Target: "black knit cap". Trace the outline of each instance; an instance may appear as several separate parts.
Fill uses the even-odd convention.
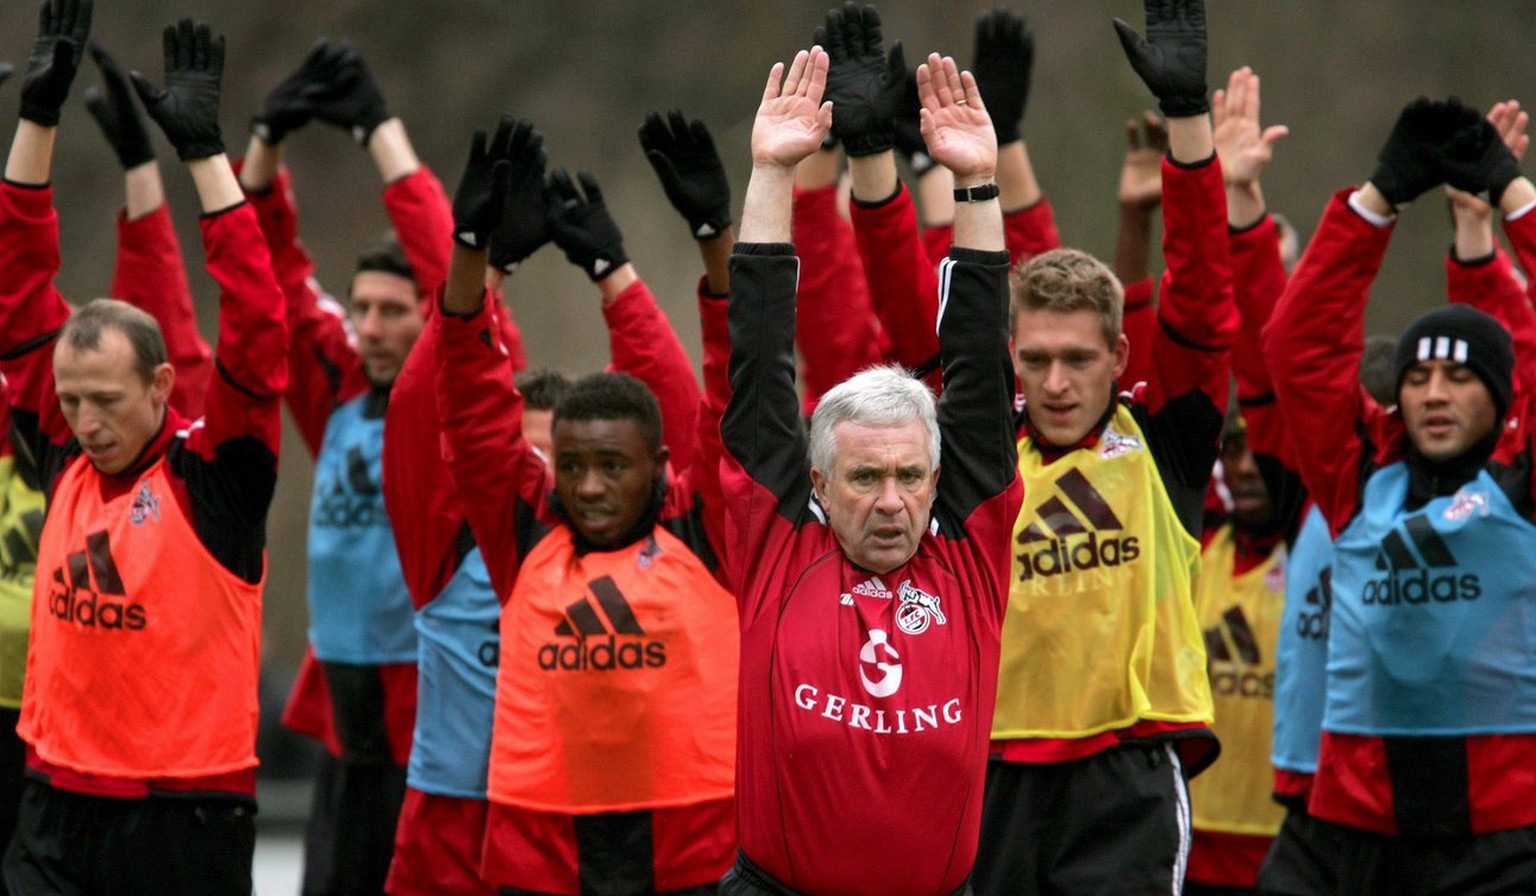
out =
[[[1455,304],[1434,310],[1418,318],[1403,334],[1396,348],[1396,384],[1399,391],[1408,369],[1420,361],[1446,360],[1468,366],[1482,380],[1496,405],[1499,420],[1503,419],[1512,399],[1514,359],[1511,336],[1505,327],[1494,317],[1467,305]]]

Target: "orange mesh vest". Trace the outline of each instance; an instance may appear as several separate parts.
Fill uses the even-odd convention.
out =
[[[46,762],[87,774],[128,778],[211,776],[254,767],[262,584],[247,583],[223,568],[205,549],[174,497],[163,457],[146,470],[128,493],[103,502],[99,474],[83,457],[73,461],[61,478],[46,517],[36,570],[30,644],[19,733]]]
[[[569,528],[557,527],[527,556],[501,616],[501,650],[488,788],[491,801],[538,811],[583,814],[683,806],[733,796],[739,631],[736,603],[686,545],[659,526],[650,537],[617,551],[575,554]]]

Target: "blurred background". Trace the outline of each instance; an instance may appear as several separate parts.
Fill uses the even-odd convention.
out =
[[[668,205],[635,140],[645,110],[676,106],[709,124],[732,177],[738,211],[749,168],[747,147],[752,117],[770,64],[805,46],[828,6],[824,0],[757,0],[747,3],[574,0],[543,3],[496,0],[264,0],[236,3],[207,0],[97,0],[93,36],[127,66],[161,82],[160,28],[182,14],[209,20],[228,40],[222,118],[231,155],[243,150],[249,119],[268,89],[295,67],[318,36],[352,39],[370,63],[394,113],[404,120],[421,156],[453,192],[473,129],[492,127],[501,111],[533,118],[545,135],[551,166],[593,169],[625,236],[629,253],[697,359],[693,296],[700,262],[686,228]],[[1285,212],[1306,238],[1331,192],[1365,178],[1400,107],[1416,95],[1458,95],[1481,109],[1504,98],[1536,100],[1536,4],[1511,0],[1448,3],[1419,0],[1290,0],[1284,4],[1207,0],[1211,34],[1210,87],[1223,86],[1232,68],[1249,64],[1263,77],[1263,121],[1291,127],[1263,181],[1271,209]],[[1033,89],[1023,132],[1066,242],[1109,259],[1114,240],[1115,186],[1125,146],[1124,121],[1153,101],[1125,62],[1109,22],[1116,15],[1140,26],[1141,6],[1133,0],[1015,4],[1029,19],[1038,40]],[[302,232],[325,288],[344,296],[356,251],[388,226],[378,198],[380,184],[368,156],[340,131],[315,122],[286,141],[300,206]],[[79,302],[106,290],[115,252],[113,218],[122,201],[122,179],[115,158],[78,100],[84,87],[100,81],[93,63],[85,62],[64,113],[55,171],[64,258],[60,288]],[[582,374],[606,362],[606,336],[595,288],[550,245],[522,267],[507,291],[534,363]],[[266,607],[269,706],[282,699],[305,642],[304,555],[310,460],[291,429],[286,440],[278,501],[271,516],[271,562]],[[1443,199],[1431,192],[1405,214],[1373,296],[1368,327],[1392,333],[1444,298],[1443,260],[1452,232]],[[893,0],[879,4],[887,40],[902,38],[911,64],[935,49],[970,64],[977,4]],[[214,334],[216,292],[200,266],[195,197],[164,141],[158,144],[206,335]],[[0,7],[0,58],[22,67],[36,27],[37,3],[9,0]],[[272,772],[287,769],[291,759],[276,745],[263,756]],[[0,109],[14,111],[19,91],[15,82],[0,89]]]

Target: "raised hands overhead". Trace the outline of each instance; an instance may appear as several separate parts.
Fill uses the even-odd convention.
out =
[[[1117,190],[1118,203],[1124,208],[1152,209],[1161,203],[1161,164],[1168,147],[1168,133],[1163,120],[1156,114],[1148,110],[1143,112],[1140,120],[1133,118],[1126,121],[1127,150],[1123,162]]]
[[[585,271],[593,282],[601,281],[628,262],[621,231],[607,209],[601,192],[592,174],[586,171],[578,172],[580,187],[563,168],[553,172],[550,178],[550,213],[553,240],[564,252],[571,263]]]
[[[1000,147],[1020,138],[1020,125],[1027,109],[1035,50],[1034,32],[1027,24],[1023,16],[1000,7],[977,17],[975,34],[974,74],[992,121]]]
[[[1123,19],[1114,19],[1114,26],[1133,69],[1158,99],[1163,114],[1170,118],[1201,116],[1209,111],[1206,76],[1208,41],[1204,0],[1144,0],[1146,31],[1145,38]]]
[[[155,158],[148,131],[132,99],[128,76],[114,58],[95,42],[90,44],[90,52],[101,72],[102,87],[88,87],[84,93],[84,103],[113,148],[124,170],[132,169]]]
[[[92,0],[44,0],[40,8],[38,32],[30,54],[22,87],[20,117],[46,127],[57,127],[61,109],[79,66],[89,33],[93,5]]]
[[[157,89],[138,71],[130,73],[133,83],[146,109],[184,161],[210,157],[224,152],[218,118],[221,78],[225,57],[225,41],[223,36],[214,37],[208,24],[185,18],[163,30],[165,81],[163,89]]]
[[[1422,95],[1404,107],[1378,155],[1378,164],[1369,181],[1389,205],[1395,208],[1411,201],[1429,189],[1448,181],[1445,163],[1450,142],[1460,134],[1487,124],[1476,110],[1453,97],[1446,101],[1433,101]]]
[[[850,1],[828,12],[825,26],[815,29],[814,44],[825,48],[831,60],[824,93],[838,111],[831,129],[850,157],[872,155],[893,149],[895,141],[895,126],[908,75],[900,41],[894,41],[888,56],[884,53],[880,17],[874,6]]]
[[[827,86],[830,57],[823,48],[817,46],[809,50],[799,51],[787,69],[783,62],[775,63],[770,72],[754,122],[751,139],[751,152],[754,166],[793,167],[819,148],[832,126],[834,113],[832,101],[823,99]]]
[[[943,57],[931,53],[926,63],[918,67],[916,76],[921,104],[922,133],[933,159],[953,171],[958,186],[967,186],[967,180],[990,181],[995,174],[998,154],[995,132],[974,76],[970,72],[959,70],[953,57]]]
[[[701,120],[688,121],[680,110],[670,109],[665,117],[654,111],[648,112],[639,130],[640,142],[672,205],[687,222],[695,238],[704,241],[719,236],[731,225],[731,193],[725,170],[708,129]]]
[[[334,64],[330,89],[321,92],[313,99],[313,113],[315,118],[349,131],[360,146],[366,146],[374,130],[391,117],[380,89],[369,67],[350,42],[342,41],[336,45],[339,55]]]
[[[336,93],[352,89],[348,80],[356,74],[356,53],[349,46],[322,38],[315,43],[299,66],[268,93],[259,112],[252,120],[252,132],[269,145],[277,145],[291,132],[307,124],[316,113],[316,106]]]
[[[1229,185],[1244,185],[1256,183],[1272,158],[1274,144],[1290,132],[1285,125],[1261,126],[1260,121],[1260,78],[1245,65],[1231,73],[1226,88],[1215,91],[1213,103],[1214,132],[1217,152],[1221,162],[1224,178]]]
[[[505,156],[508,166],[505,193],[499,220],[491,234],[489,263],[505,273],[511,274],[518,265],[551,239],[551,229],[545,180],[546,156],[542,136],[528,119],[518,119],[506,144]]]

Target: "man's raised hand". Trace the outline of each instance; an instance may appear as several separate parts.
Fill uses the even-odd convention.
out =
[[[184,18],[163,30],[165,87],[157,90],[139,71],[131,72],[131,79],[147,111],[176,149],[180,158],[186,162],[224,153],[218,118],[220,83],[225,57],[224,36],[214,37],[208,24]]]
[[[114,150],[124,170],[129,170],[155,158],[148,132],[132,99],[127,75],[113,57],[93,41],[90,46],[90,51],[101,72],[102,88],[88,87],[84,93],[84,101],[89,112],[96,121]]]
[[[528,119],[517,119],[505,147],[507,177],[500,217],[490,237],[490,263],[504,273],[511,274],[518,265],[550,240],[551,236],[545,180],[546,155],[542,136]]]
[[[259,112],[252,120],[252,131],[267,145],[277,145],[291,132],[307,124],[315,114],[317,103],[348,86],[343,80],[343,75],[354,76],[347,67],[356,56],[346,45],[322,39],[314,44],[300,65],[268,93]]]
[[[471,251],[485,251],[501,216],[511,172],[511,163],[505,158],[516,122],[511,116],[500,117],[497,130],[488,145],[485,131],[476,131],[473,136],[469,155],[452,203],[455,242]]]
[[[900,41],[894,41],[888,57],[884,52],[880,18],[875,6],[849,1],[827,13],[826,26],[815,29],[814,42],[828,51],[830,62],[825,94],[838,110],[832,130],[850,157],[873,155],[894,148],[896,121],[904,93],[904,82],[908,76]]]
[[[559,169],[551,175],[549,196],[552,235],[555,242],[564,252],[570,262],[585,271],[593,282],[601,281],[628,262],[621,231],[607,209],[596,180],[590,172],[582,171],[578,174],[580,189],[565,170]]]
[[[1123,19],[1114,19],[1114,26],[1130,63],[1138,75],[1159,100],[1162,112],[1169,118],[1192,117],[1209,112],[1206,77],[1208,43],[1204,0],[1144,0],[1146,32],[1145,38]]]
[[[1245,65],[1231,73],[1226,90],[1217,89],[1213,98],[1214,136],[1225,180],[1230,185],[1246,185],[1256,183],[1272,157],[1274,144],[1289,133],[1288,127],[1281,125],[1262,127],[1260,123],[1260,78]]]
[[[832,125],[834,112],[832,101],[823,101],[830,59],[825,50],[818,46],[798,52],[786,71],[784,63],[775,63],[770,71],[753,127],[751,139],[751,152],[754,165],[792,168],[799,162],[820,148]]]
[[[953,171],[958,185],[967,186],[966,179],[990,180],[995,176],[998,152],[995,132],[973,75],[967,71],[960,71],[952,57],[943,57],[931,53],[927,62],[918,67],[916,75],[921,106],[922,133],[933,159]]]
[[[731,224],[729,182],[712,138],[703,122],[699,120],[688,121],[680,110],[671,109],[665,118],[655,111],[648,112],[639,130],[640,142],[672,205],[685,219],[696,239],[705,240],[720,236]]]
[[[30,53],[21,91],[20,117],[46,127],[57,127],[61,109],[80,64],[90,28],[93,5],[92,0],[44,0],[40,8],[38,32]]]
[[[1031,84],[1035,47],[1034,33],[1022,16],[1007,9],[1000,7],[977,17],[975,34],[974,74],[991,116],[1000,146],[1020,139],[1020,124],[1025,114]]]

